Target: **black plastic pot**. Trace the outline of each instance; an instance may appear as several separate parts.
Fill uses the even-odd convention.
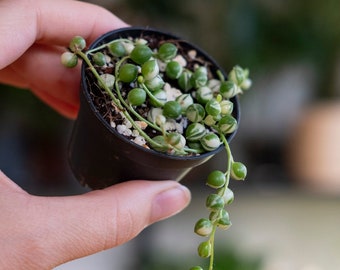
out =
[[[135,179],[158,180],[179,180],[185,176],[191,169],[204,163],[217,153],[223,149],[223,145],[214,151],[195,156],[186,157],[184,156],[172,156],[142,147],[132,142],[125,137],[121,135],[107,123],[99,113],[92,101],[89,91],[86,79],[86,65],[83,63],[81,74],[80,111],[74,126],[69,146],[69,159],[70,165],[76,177],[81,184],[88,186],[93,189],[101,189],[119,182]],[[139,37],[146,35],[158,36],[162,39],[167,39],[178,40],[183,48],[195,49],[199,55],[216,65],[216,69],[223,71],[212,58],[200,49],[193,45],[173,35],[156,30],[147,28],[141,28],[131,27],[113,31],[106,34],[97,39],[89,48],[93,48],[110,41],[118,38]],[[234,104],[234,117],[239,121],[239,104],[237,98],[230,99]],[[228,137],[229,142],[235,134],[235,132]]]

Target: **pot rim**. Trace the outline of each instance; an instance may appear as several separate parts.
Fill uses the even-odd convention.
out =
[[[81,89],[91,110],[95,115],[96,117],[110,132],[121,140],[149,154],[164,158],[175,160],[194,160],[203,159],[216,154],[224,149],[224,145],[222,144],[215,150],[197,155],[190,155],[184,156],[172,155],[165,153],[159,152],[150,148],[150,150],[133,142],[125,136],[121,134],[106,121],[98,111],[91,98],[86,81],[86,71],[87,65],[83,60],[81,67]],[[119,35],[120,33],[123,38],[130,37],[137,37],[137,32],[140,37],[143,33],[160,35],[170,39],[177,40],[191,47],[220,70],[225,77],[227,77],[225,72],[213,58],[203,50],[197,46],[186,40],[167,32],[153,28],[133,26],[134,27],[125,27],[110,31],[102,35],[90,44],[89,49],[92,49],[98,46],[104,40],[109,38],[113,35]],[[240,117],[240,106],[238,97],[237,96],[230,99],[234,103],[235,117],[239,125]],[[230,142],[237,132],[238,128],[235,131],[227,136],[227,141]]]

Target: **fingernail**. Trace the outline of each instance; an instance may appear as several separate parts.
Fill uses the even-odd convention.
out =
[[[178,213],[184,209],[189,203],[191,198],[190,191],[184,186],[177,184],[176,186],[167,190],[163,191],[156,196],[153,201],[152,211],[151,216],[151,221],[154,222],[167,218]]]

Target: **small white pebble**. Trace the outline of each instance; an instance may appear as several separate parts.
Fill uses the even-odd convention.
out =
[[[126,128],[126,126],[124,125],[118,125],[117,128],[117,132],[121,134],[123,134],[125,132]]]
[[[163,86],[164,91],[168,91],[172,88],[171,87],[169,83],[165,83],[164,88]]]
[[[141,136],[137,136],[139,137],[134,138],[132,141],[137,144],[143,146],[147,143],[146,142],[145,139]]]
[[[131,136],[132,134],[132,130],[131,129],[127,129],[124,135],[127,136]]]
[[[129,129],[132,128],[132,124],[131,123],[128,119],[124,119],[124,122],[123,122],[125,126]]]
[[[166,93],[167,97],[167,101],[172,101],[176,99],[176,98],[182,94],[182,93],[179,89],[175,88],[172,88],[169,83],[166,83],[163,88]]]
[[[135,40],[136,44],[141,45],[145,45],[149,42],[148,41],[142,38],[139,38]]]
[[[185,67],[187,64],[186,60],[184,59],[182,55],[177,55],[174,59],[173,57],[173,61],[175,61],[179,63],[182,67]]]
[[[166,65],[168,65],[164,62],[158,59],[157,58],[157,62],[160,72],[164,72],[166,68]]]
[[[111,57],[108,55],[104,55],[105,57],[105,61],[106,63],[110,63],[111,61]]]
[[[191,50],[188,52],[188,56],[192,59],[196,58],[197,54],[196,50]]]
[[[119,133],[125,136],[130,136],[132,135],[132,131],[129,129],[124,125],[118,125],[117,128],[118,133]]]
[[[135,137],[139,136],[140,135],[138,130],[135,130],[135,128],[132,132],[132,136]]]
[[[136,126],[137,125],[143,130],[148,126],[146,122],[142,121],[135,121]]]
[[[176,131],[181,134],[183,134],[183,126],[179,123],[176,122],[175,127],[176,127]]]
[[[173,119],[167,119],[167,120],[164,124],[164,129],[167,131],[171,131],[176,130],[176,121]]]
[[[188,119],[186,117],[182,117],[180,123],[179,123],[183,129],[186,129],[188,125]]]

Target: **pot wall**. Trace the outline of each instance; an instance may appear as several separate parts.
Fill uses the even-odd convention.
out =
[[[183,177],[193,168],[207,161],[215,154],[223,149],[223,146],[214,151],[197,156],[187,157],[181,157],[168,155],[144,148],[130,141],[111,127],[98,112],[91,99],[85,77],[85,71],[86,67],[83,63],[82,72],[82,78],[80,98],[80,109],[78,117],[75,123],[69,147],[69,159],[71,167],[75,175],[82,185],[86,185],[94,189],[104,188],[119,182],[135,179],[158,180],[170,179],[179,181]],[[167,39],[177,39],[177,37],[154,30],[137,28],[129,28],[125,29],[121,29],[107,33],[92,44],[90,48],[96,47],[101,44],[121,37],[138,37],[142,34],[157,34]],[[234,103],[235,118],[239,120],[239,106],[237,98],[231,99]],[[214,64],[215,62],[199,49],[194,47],[201,54]],[[235,132],[228,137],[229,142],[235,134]]]

